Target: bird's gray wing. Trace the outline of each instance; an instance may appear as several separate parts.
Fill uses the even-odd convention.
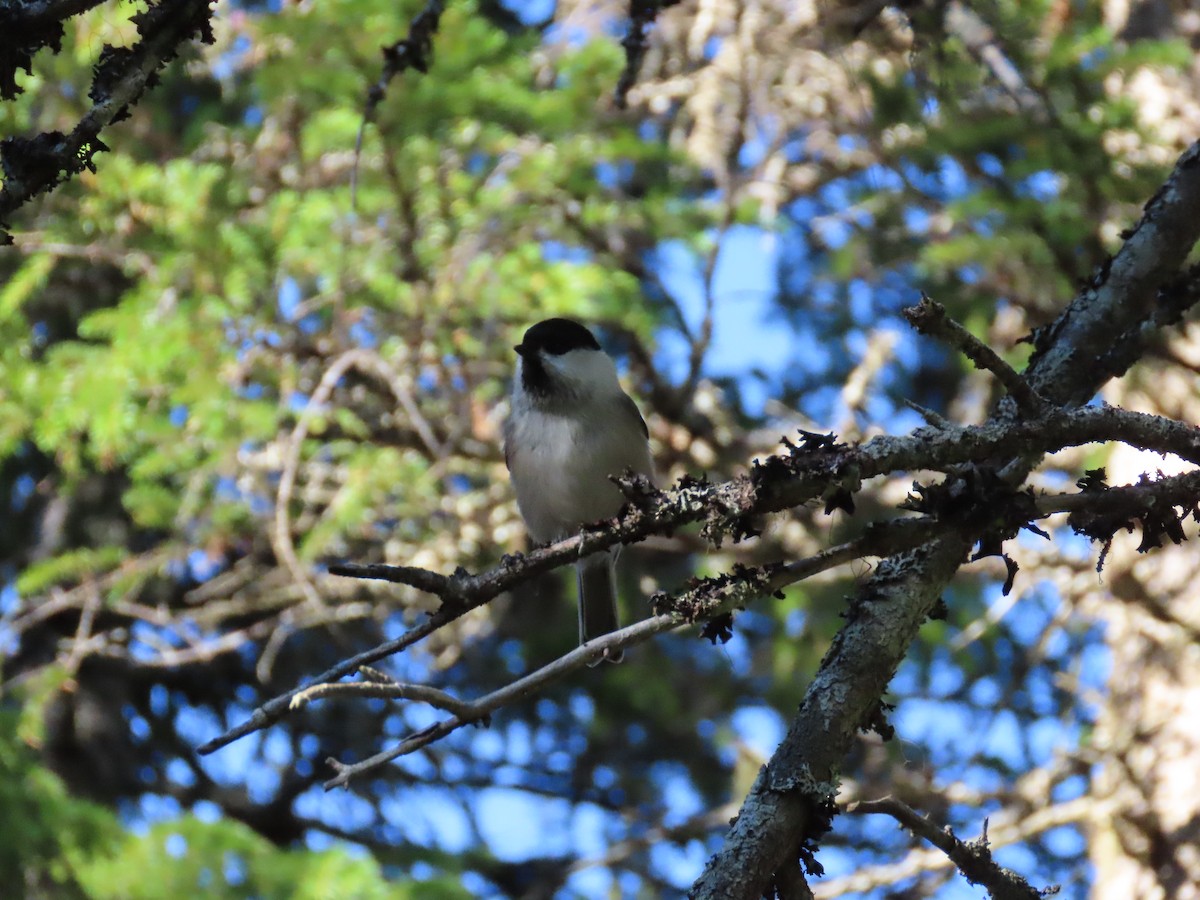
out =
[[[511,420],[504,421],[503,430],[503,436],[504,440],[503,445],[506,467],[511,473],[512,469],[512,427]]]
[[[644,436],[648,439],[649,435],[647,426],[634,400],[628,394],[622,393],[621,405],[624,411],[639,422]]]

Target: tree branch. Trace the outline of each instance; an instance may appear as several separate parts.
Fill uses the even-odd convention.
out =
[[[24,91],[16,82],[16,73],[19,68],[32,75],[32,58],[40,50],[47,47],[59,53],[64,32],[63,23],[66,19],[99,5],[105,0],[0,0],[0,33],[3,37],[3,47],[0,53],[0,100],[9,101]]]
[[[951,862],[941,851],[923,848],[914,850],[898,862],[863,867],[851,874],[821,883],[814,893],[821,900],[834,900],[850,894],[864,893],[949,866]],[[1108,804],[1093,797],[1085,796],[1047,807],[1041,806],[1019,819],[993,824],[989,829],[989,842],[992,847],[1000,847],[1027,840],[1031,837],[1060,826],[1086,821],[1107,810]],[[1045,797],[1041,796],[1038,803],[1044,803]],[[857,811],[856,806],[848,811]]]
[[[346,784],[351,778],[433,743],[466,725],[487,720],[495,710],[535,693],[609,651],[633,646],[664,632],[700,621],[712,620],[813,575],[857,559],[886,556],[917,547],[938,533],[939,522],[925,516],[871,524],[859,538],[797,561],[754,568],[735,568],[732,572],[699,580],[675,597],[660,593],[651,598],[653,617],[598,638],[514,682],[475,701],[462,701],[432,687],[397,683],[379,674],[367,683],[321,683],[277,697],[255,712],[247,722],[199,749],[205,754],[239,737],[266,726],[311,700],[336,694],[418,700],[452,713],[453,717],[410,736],[396,746],[350,766],[329,760],[339,773],[325,785],[329,788]],[[1097,514],[1098,519],[1124,523],[1130,516],[1162,515],[1178,504],[1191,509],[1200,501],[1200,471],[1136,485],[1038,499],[1037,508],[1043,515],[1086,508],[1081,498],[1099,500],[1110,512]],[[711,627],[705,634],[715,640],[724,635],[725,626]],[[400,569],[402,574],[419,573],[421,579],[433,574],[421,569]],[[394,567],[345,567],[365,569],[382,568],[386,577],[398,570]],[[359,665],[364,674],[374,672]]]
[[[961,352],[979,368],[992,373],[1007,390],[1022,410],[1031,415],[1040,415],[1047,409],[1048,403],[1031,388],[1027,381],[993,350],[948,316],[943,306],[922,293],[920,304],[903,310],[906,320],[920,333],[935,337]]]
[[[677,614],[665,614],[649,618],[576,648],[553,662],[477,700],[466,703],[452,718],[444,720],[411,735],[396,746],[348,766],[331,757],[326,761],[338,773],[324,785],[327,790],[348,784],[350,779],[395,759],[412,753],[467,725],[487,720],[492,712],[517,700],[537,693],[546,686],[560,680],[568,674],[585,667],[596,658],[600,647],[628,646],[685,624]]]
[[[650,618],[597,638],[518,680],[475,701],[463,704],[453,717],[414,734],[392,748],[349,766],[332,759],[327,760],[339,773],[325,784],[326,789],[345,785],[353,777],[429,745],[468,724],[486,720],[495,710],[531,695],[614,650],[628,648],[667,631],[729,613],[817,573],[860,558],[884,556],[899,549],[919,545],[933,533],[934,523],[922,517],[872,525],[859,538],[793,563],[736,569],[730,573],[702,579],[673,598],[661,592],[650,599],[654,615]],[[715,642],[720,632],[709,635]]]
[[[914,546],[929,538],[934,523],[925,518],[910,518],[870,526],[856,540],[825,550],[813,556],[783,565],[740,570],[735,578],[725,575],[702,579],[673,599],[664,593],[651,598],[655,617],[598,638],[514,683],[470,704],[456,713],[458,721],[430,735],[419,744],[398,747],[365,761],[351,775],[403,755],[442,737],[461,726],[480,719],[501,706],[531,693],[533,689],[555,681],[609,650],[634,645],[664,631],[713,617],[825,570],[860,558],[887,555],[901,548]],[[254,711],[246,721],[197,749],[204,756],[246,735],[270,726],[297,707],[296,698],[307,695],[313,688],[297,688],[272,699]],[[440,610],[427,623],[394,640],[339,663],[316,679],[318,689],[410,645],[435,629],[428,626],[442,614]]]
[[[443,691],[431,687],[390,681],[385,683],[373,680],[360,682],[315,684],[292,695],[290,703],[291,709],[299,709],[311,702],[336,695],[347,695],[352,697],[409,700],[423,702],[458,716],[470,715],[472,704],[462,701]]]
[[[965,559],[977,535],[951,528],[927,546],[886,559],[850,600],[847,623],[837,634],[780,746],[758,776],[721,851],[714,855],[689,893],[694,900],[755,900],[770,883],[776,871],[823,834],[831,821],[827,805],[839,767],[860,728],[878,720],[881,698],[921,625],[940,600],[942,591]],[[1110,264],[1102,267],[1090,284],[1053,323],[1033,336],[1035,351],[1025,376],[1032,389],[1053,405],[1085,404],[1111,376],[1123,373],[1142,352],[1154,330],[1182,315],[1192,292],[1166,290],[1181,279],[1180,268],[1200,235],[1200,145],[1197,141],[1182,156],[1164,186],[1147,205],[1144,216]],[[1035,444],[1017,454],[1006,475],[1019,482],[1045,450]],[[983,430],[1014,419],[1012,404],[1003,402]]]
[[[7,232],[7,218],[24,203],[85,169],[94,170],[93,155],[107,148],[99,138],[101,129],[128,116],[128,108],[139,99],[146,88],[156,83],[158,71],[177,54],[181,45],[196,35],[205,43],[212,43],[210,0],[178,0],[172,3],[159,3],[132,17],[143,39],[132,48],[114,48],[108,45],[102,50],[89,95],[95,104],[69,134],[47,132],[32,139],[9,137],[0,142],[0,167],[5,181],[0,191],[0,245],[10,244],[13,240]]]
[[[397,638],[341,662],[316,678],[317,682],[333,682],[358,669],[410,647],[461,616],[535,576],[616,544],[636,542],[651,534],[669,533],[681,525],[703,520],[706,537],[718,543],[725,535],[743,533],[757,515],[797,506],[842,490],[857,490],[864,479],[899,471],[949,469],[960,464],[1025,451],[1035,445],[1042,453],[1096,441],[1119,440],[1141,448],[1173,453],[1200,464],[1200,430],[1158,417],[1107,407],[1089,407],[1075,410],[1052,410],[1045,418],[996,423],[950,431],[924,428],[904,437],[881,436],[855,447],[809,440],[757,465],[750,474],[717,485],[686,478],[673,490],[644,497],[644,506],[628,506],[622,516],[524,556],[508,557],[496,568],[475,576],[461,569],[449,577],[414,567],[331,565],[330,573],[403,583],[438,596],[443,604],[424,622]],[[252,732],[268,727],[285,715],[298,688],[264,703],[247,721],[198,748],[204,755]],[[803,570],[805,560],[783,566],[782,571]]]
[[[991,856],[987,834],[987,820],[984,821],[983,833],[977,841],[963,842],[948,828],[940,828],[898,799],[890,797],[871,801],[860,801],[852,811],[863,813],[890,815],[915,835],[934,845],[947,856],[970,883],[984,886],[993,900],[1042,900],[1043,893],[1033,888],[1018,874],[997,864]]]
[[[1198,301],[1195,288],[1196,268],[1181,274],[1180,269],[1197,240],[1200,218],[1200,140],[1184,151],[1168,179],[1145,206],[1143,218],[1129,233],[1120,251],[1096,271],[1089,283],[1054,322],[1029,336],[1035,347],[1026,376],[1033,390],[1057,404],[1075,405],[1087,402],[1110,378],[1120,376],[1137,360],[1160,329],[1179,321],[1185,311]]]

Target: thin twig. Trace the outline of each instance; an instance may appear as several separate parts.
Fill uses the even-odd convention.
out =
[[[392,760],[412,753],[467,725],[483,720],[496,710],[521,698],[529,696],[570,673],[585,667],[603,653],[603,647],[632,645],[660,633],[680,627],[684,624],[677,615],[666,614],[647,619],[579,647],[528,675],[469,704],[453,717],[417,732],[394,747],[348,766],[333,758],[326,760],[338,773],[324,784],[326,790],[345,785],[355,776],[378,767]]]
[[[103,598],[93,576],[89,574],[85,578],[83,586],[86,593],[86,598],[83,604],[78,625],[70,653],[64,664],[65,671],[70,675],[74,676],[86,654],[85,648],[93,636],[92,632],[96,615],[103,603]]]
[[[324,408],[338,384],[348,371],[355,369],[374,375],[386,384],[408,416],[410,423],[435,461],[444,457],[444,450],[417,407],[414,399],[395,371],[374,352],[359,347],[343,353],[332,362],[308,400],[288,440],[274,510],[273,546],[277,555],[300,587],[309,603],[320,604],[320,598],[310,578],[301,565],[295,547],[289,506],[298,472],[302,448],[315,414]],[[259,679],[265,681],[269,676],[269,664],[260,661]],[[262,658],[269,660],[272,655],[264,653]]]
[[[907,398],[901,398],[901,402],[907,407],[918,413],[929,425],[940,430],[951,430],[963,427],[952,422],[933,410],[927,408]]]
[[[983,885],[994,900],[1042,900],[1043,894],[1029,885],[1027,881],[1016,873],[1001,866],[993,860],[987,837],[987,819],[984,820],[983,835],[978,840],[965,842],[956,837],[949,828],[941,828],[898,799],[890,797],[871,801],[861,801],[851,810],[858,813],[890,815],[906,828],[940,849],[950,859],[970,883]]]
[[[682,389],[687,396],[693,394],[701,376],[703,365],[713,339],[716,301],[715,286],[716,265],[722,248],[722,243],[735,219],[734,201],[728,200],[725,204],[725,211],[721,225],[717,229],[712,247],[706,255],[702,280],[703,290],[703,316],[698,331],[692,340],[689,358],[689,370]]]
[[[1200,494],[1200,469],[1128,485],[1108,487],[1101,492],[1087,490],[1044,495],[1036,498],[1036,506],[1043,515],[1066,512],[1071,513],[1085,510],[1091,514],[1110,515],[1119,512],[1134,516],[1143,511],[1161,512],[1174,506],[1182,506],[1186,511],[1194,507]]]
[[[891,330],[881,330],[872,334],[861,358],[845,380],[841,392],[840,400],[845,412],[841,425],[835,429],[838,434],[861,434],[861,430],[857,428],[857,414],[865,405],[870,388],[882,369],[892,360],[898,333]],[[924,412],[914,403],[912,408]]]
[[[265,684],[270,681],[275,662],[287,641],[291,637],[297,632],[294,625],[296,609],[292,607],[284,610],[279,614],[275,628],[271,632],[261,653],[255,665],[255,675],[259,682]],[[307,580],[301,587],[302,592],[306,594],[310,588],[315,596],[315,589]]]
[[[13,236],[15,247],[26,254],[45,253],[56,257],[84,259],[93,263],[104,263],[123,269],[136,269],[141,276],[148,276],[154,273],[156,263],[150,254],[127,248],[108,247],[99,242],[84,245],[45,240],[42,233],[35,231]]]
[[[410,424],[434,461],[446,458],[447,450],[443,443],[439,441],[430,424],[421,411],[411,391],[396,369],[376,353],[364,351],[358,363],[359,368],[373,373],[386,384],[409,420]]]
[[[309,603],[319,605],[321,601],[309,574],[300,564],[292,534],[290,504],[299,468],[301,452],[311,423],[315,415],[326,404],[343,375],[358,362],[360,351],[352,350],[342,354],[331,363],[307,401],[288,439],[275,502],[272,535],[272,543],[276,556],[285,566]],[[260,680],[270,672],[259,672]]]
[[[989,347],[948,316],[943,306],[922,293],[921,300],[917,306],[906,308],[903,313],[907,321],[919,332],[939,339],[961,352],[979,368],[991,373],[1000,381],[1022,410],[1031,415],[1038,416],[1043,414],[1050,404],[1036,392],[1022,376]]]
[[[568,874],[573,874],[593,868],[609,868],[622,863],[631,857],[650,848],[673,842],[683,843],[694,838],[703,838],[720,828],[727,826],[729,820],[737,811],[736,803],[730,802],[711,809],[707,809],[676,825],[666,826],[661,823],[637,832],[636,836],[630,836],[610,844],[601,855],[575,860],[568,868]]]
[[[456,698],[444,691],[428,686],[394,682],[389,684],[372,681],[316,684],[304,689],[293,696],[290,702],[291,709],[296,710],[313,701],[336,695],[347,695],[357,698],[377,698],[423,702],[461,717],[471,713],[473,704]]]
[[[821,883],[814,892],[818,900],[835,900],[851,894],[868,893],[880,887],[893,885],[926,872],[941,870],[953,864],[941,850],[919,847],[897,862],[863,867],[852,874]],[[991,847],[996,848],[1027,840],[1053,828],[1087,821],[1110,813],[1112,804],[1087,796],[1046,807],[1039,807],[1018,819],[992,824],[989,828],[989,840]],[[859,807],[855,804],[847,809],[851,812],[859,811]]]
[[[994,79],[1013,100],[1024,115],[1031,116],[1033,121],[1053,120],[1058,124],[1058,116],[1047,96],[1027,84],[1021,72],[1001,48],[994,28],[970,5],[958,1],[946,4],[942,22],[948,33],[958,37],[967,49],[991,74]]]

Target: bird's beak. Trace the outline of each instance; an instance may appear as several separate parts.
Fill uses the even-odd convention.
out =
[[[518,344],[513,347],[514,350],[518,355],[524,357],[526,349],[523,344]]]

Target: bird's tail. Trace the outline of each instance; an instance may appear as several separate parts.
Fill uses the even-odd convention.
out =
[[[579,590],[579,620],[581,645],[618,629],[619,625],[617,604],[615,570],[615,557],[607,553],[592,556],[577,563],[576,567]],[[623,659],[623,649],[606,650],[604,656],[588,665],[597,665],[603,659],[616,664]]]

